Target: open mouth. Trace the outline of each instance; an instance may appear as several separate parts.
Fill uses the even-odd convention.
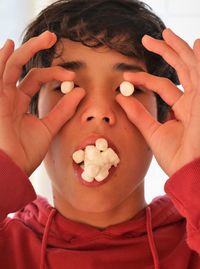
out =
[[[104,138],[101,137],[96,139],[92,138],[89,142],[88,140],[75,151],[72,156],[73,160],[73,166],[77,175],[83,184],[88,185],[98,185],[107,182],[108,178],[111,176],[118,165],[120,161],[118,155],[114,149],[109,145],[108,141]]]

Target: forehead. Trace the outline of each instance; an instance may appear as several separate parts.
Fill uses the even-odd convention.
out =
[[[83,69],[87,69],[92,68],[104,70],[112,69],[116,71],[133,71],[130,69],[137,69],[135,71],[141,71],[146,70],[145,64],[141,60],[134,57],[128,57],[108,48],[109,47],[92,48],[84,45],[79,42],[72,41],[68,39],[63,39],[57,44],[56,51],[56,55],[60,55],[58,57],[54,58],[52,64],[53,66],[58,65],[63,65],[64,68],[68,65],[65,63],[78,63],[73,65],[70,69],[78,69],[82,68]]]

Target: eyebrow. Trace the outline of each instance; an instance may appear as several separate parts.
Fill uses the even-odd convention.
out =
[[[73,70],[71,71],[76,71],[83,68],[86,68],[86,63],[85,63],[81,61],[70,61],[66,62],[58,64],[58,66],[62,67],[66,69]]]
[[[137,72],[145,71],[141,66],[132,64],[124,63],[117,63],[113,66],[113,70],[118,71],[124,72],[128,71]],[[59,66],[66,69],[74,71],[76,71],[87,67],[86,63],[81,61],[67,61],[69,62],[59,63],[58,66]]]
[[[125,72],[126,71],[130,71],[137,72],[146,71],[143,68],[138,65],[123,63],[118,63],[114,65],[113,68],[114,70],[119,71]]]

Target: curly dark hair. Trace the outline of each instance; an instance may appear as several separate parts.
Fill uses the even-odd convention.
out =
[[[106,46],[128,57],[136,57],[142,60],[146,65],[148,73],[168,78],[176,84],[180,84],[175,70],[159,56],[146,50],[143,46],[141,42],[142,37],[147,34],[158,39],[162,39],[162,31],[166,28],[163,22],[152,10],[147,4],[137,0],[59,0],[44,9],[32,23],[28,26],[22,44],[29,39],[40,34],[46,30],[53,32],[57,35],[57,42],[52,48],[38,52],[23,68],[21,79],[28,73],[31,68],[36,67],[47,67],[51,65],[53,58],[60,56],[56,54],[56,46],[61,38],[67,38],[73,41],[81,42],[85,46],[97,48],[102,46]],[[156,94],[158,112],[157,117],[160,122],[163,122],[170,107]],[[39,92],[31,99],[30,108],[31,113],[38,115],[38,100]]]

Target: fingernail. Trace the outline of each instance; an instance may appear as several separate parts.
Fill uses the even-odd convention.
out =
[[[8,44],[10,41],[10,39],[7,39],[4,44],[2,48],[5,48]]]
[[[153,41],[154,38],[152,36],[145,34],[142,39],[147,39],[145,38],[152,39]]]
[[[174,31],[170,28],[167,28],[163,31],[166,31],[171,34],[175,35]]]
[[[170,29],[172,28],[166,28],[166,30],[172,33],[174,32]]]
[[[49,46],[52,46],[54,43],[55,45],[55,43],[57,39],[57,37],[55,33],[51,32],[51,40],[49,42]]]
[[[142,41],[143,46],[144,45],[148,44],[149,40],[152,40],[152,37],[148,35],[145,34],[142,38],[141,43]]]
[[[47,30],[39,35],[42,36],[40,37],[47,36],[48,34],[49,39],[48,47],[49,45],[49,47],[53,45],[55,42],[57,37],[56,37],[55,33],[51,32],[48,30]]]
[[[39,35],[42,37],[46,35],[48,35],[46,34],[51,32],[47,30],[43,32]]]

